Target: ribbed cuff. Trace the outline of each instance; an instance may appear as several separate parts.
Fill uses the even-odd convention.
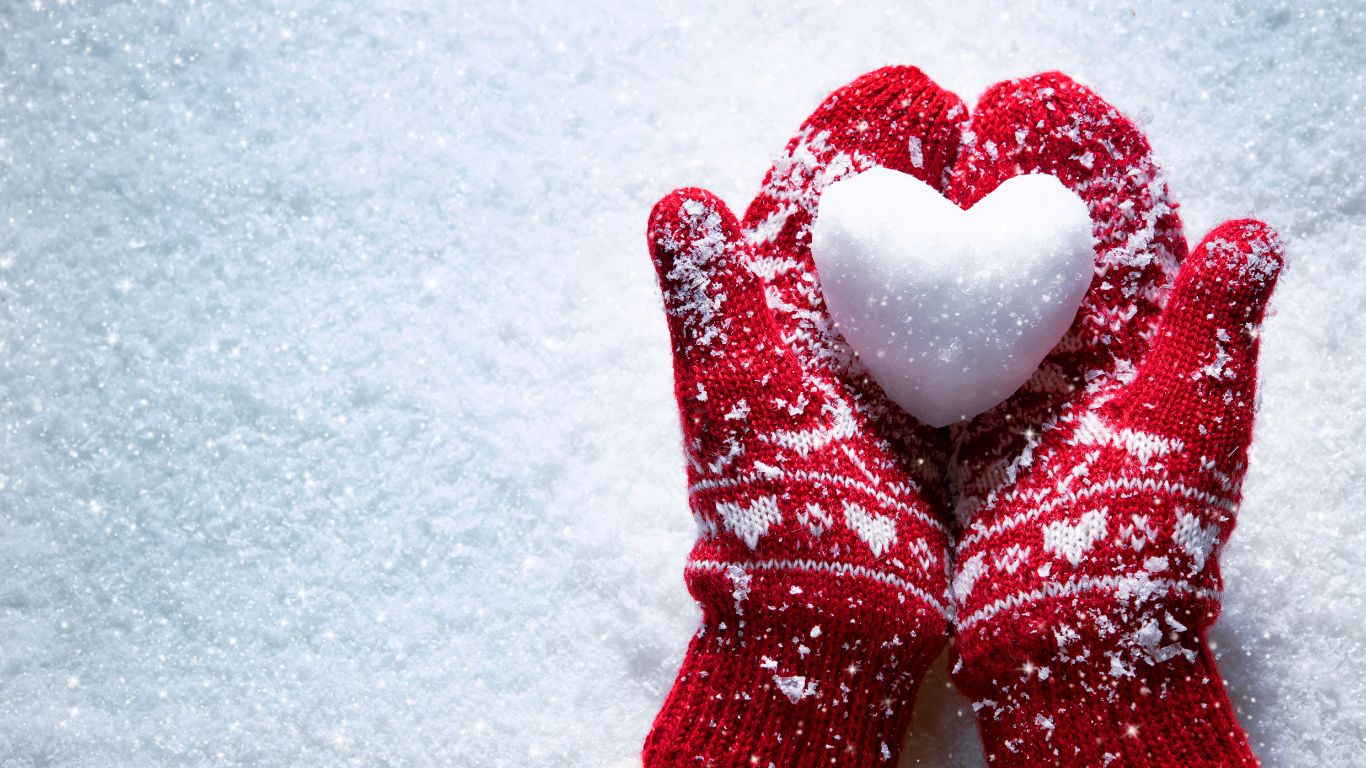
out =
[[[942,617],[888,585],[853,578],[799,572],[765,573],[741,573],[735,604],[741,611],[703,599],[703,625],[691,643],[677,679],[654,724],[643,751],[645,768],[770,766],[782,768],[835,765],[850,768],[893,767],[909,722],[915,692],[926,669],[945,643],[946,627]],[[693,593],[702,598],[696,578],[692,581]]]
[[[995,767],[1022,768],[1046,765],[1129,768],[1216,767],[1254,768],[1258,765],[1232,707],[1203,634],[1191,659],[1181,655],[1134,671],[1134,676],[1115,678],[1109,670],[1093,671],[1089,677],[1077,669],[1022,669],[1019,679],[1002,686],[1000,699],[974,702],[988,765]]]

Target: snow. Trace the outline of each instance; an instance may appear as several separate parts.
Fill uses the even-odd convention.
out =
[[[840,332],[890,398],[911,414],[935,427],[972,417],[1000,403],[1024,383],[1071,325],[1095,271],[1094,243],[1086,204],[1052,175],[1027,175],[1009,179],[965,212],[929,185],[908,174],[884,168],[874,168],[825,188],[812,232],[812,252],[826,302]]]
[[[792,131],[829,90],[883,63],[915,63],[971,102],[989,82],[1055,67],[1089,83],[1145,126],[1194,239],[1223,219],[1257,213],[1287,234],[1292,259],[1263,330],[1263,405],[1238,528],[1222,557],[1228,594],[1214,636],[1233,697],[1267,766],[1358,765],[1366,735],[1366,354],[1364,125],[1363,10],[1358,3],[1134,4],[796,4],[788,9],[696,0],[685,4],[270,3],[22,3],[0,13],[0,534],[0,762],[59,766],[158,765],[631,766],[696,624],[680,572],[695,530],[686,502],[665,324],[642,233],[650,206],[675,185],[704,184],[741,209]],[[902,765],[981,766],[969,703],[948,689],[941,661],[926,682]]]
[[[780,691],[794,704],[805,698],[818,695],[815,681],[808,682],[804,676],[786,676],[774,675],[773,678]]]

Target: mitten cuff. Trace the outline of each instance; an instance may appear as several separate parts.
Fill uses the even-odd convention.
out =
[[[1018,678],[1002,686],[1000,699],[974,702],[988,764],[1000,768],[1022,768],[1043,765],[1123,766],[1127,768],[1212,767],[1255,768],[1258,764],[1234,711],[1203,633],[1195,648],[1158,663],[1142,663],[1129,674],[1116,668],[1087,670],[1026,667]]]
[[[946,641],[945,618],[889,583],[826,572],[746,570],[738,565],[714,574],[730,587],[721,602],[709,599],[711,580],[690,571],[691,590],[703,605],[703,625],[691,642],[679,675],[655,722],[642,754],[646,768],[768,766],[791,768],[838,765],[853,768],[894,766],[910,717],[915,692],[924,673]]]

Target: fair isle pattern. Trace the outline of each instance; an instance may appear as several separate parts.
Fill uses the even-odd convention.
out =
[[[786,470],[765,467],[759,471],[750,473],[740,473],[730,477],[709,478],[689,485],[689,491],[693,494],[721,489],[733,489],[756,486],[759,482],[777,482],[802,483],[829,488],[836,487],[846,491],[860,493],[874,500],[883,508],[889,508],[916,519],[920,523],[947,538],[948,531],[943,522],[929,512],[925,506],[912,504],[912,489],[908,486],[885,483],[880,477],[862,478],[828,472],[801,470]]]
[[[1223,691],[1205,631],[1220,609],[1218,551],[1232,529],[1250,442],[1260,317],[1282,261],[1279,239],[1257,221],[1229,222],[1188,255],[1179,218],[1145,140],[1127,119],[1092,93],[1057,73],[999,84],[983,95],[968,130],[964,105],[912,68],[884,68],[832,95],[803,125],[739,223],[720,200],[701,190],[681,189],[658,203],[648,232],[669,318],[692,509],[699,535],[685,572],[704,619],[643,751],[646,766],[893,765],[918,682],[952,621],[957,631],[953,677],[973,700],[990,765],[1012,768],[1036,765],[1257,765]],[[951,431],[948,474],[938,458],[939,434],[915,422],[889,403],[827,318],[808,245],[821,190],[833,182],[876,165],[913,173],[966,207],[1017,173],[1051,172],[1088,202],[1097,244],[1097,272],[1073,326],[1023,388],[1002,405]],[[942,484],[948,480],[962,532],[951,568]]]
[[[1041,172],[1055,175],[1087,201],[1098,245],[1096,276],[1069,332],[1019,393],[970,423],[954,427],[950,469],[962,531],[955,564],[955,680],[973,700],[990,765],[1012,768],[1039,765],[1256,765],[1223,691],[1203,634],[1219,612],[1221,583],[1217,554],[1233,527],[1246,463],[1255,399],[1258,327],[1281,261],[1279,240],[1260,223],[1225,223],[1188,255],[1179,218],[1145,139],[1125,117],[1088,90],[1056,72],[994,86],[979,101],[948,191],[961,205],[976,201],[1014,174]]]
[[[908,173],[939,189],[945,186],[968,117],[965,105],[913,68],[890,67],[867,75],[829,98],[805,123],[767,174],[760,191],[745,212],[741,233],[753,251],[752,267],[767,286],[765,297],[784,343],[793,348],[802,364],[816,377],[836,376],[849,396],[903,456],[915,458],[906,467],[910,477],[937,499],[942,495],[943,476],[936,432],[906,415],[884,395],[828,318],[810,248],[810,230],[817,214],[821,192],[830,185],[875,166]]]
[[[696,560],[688,562],[686,569],[690,571],[702,571],[728,575],[735,567],[747,572],[762,571],[790,571],[830,575],[872,581],[891,586],[906,593],[944,618],[949,618],[949,614],[941,596],[926,593],[916,585],[893,574],[847,563],[799,559],[795,560],[765,560],[742,563],[724,563],[706,560]]]
[[[1060,490],[1054,486],[1043,487],[1034,493],[1020,493],[1004,494],[990,509],[1013,507],[1024,508],[1017,514],[1001,516],[990,524],[973,525],[959,543],[959,552],[971,551],[985,540],[997,536],[1010,529],[1047,517],[1061,509],[1073,509],[1093,498],[1116,494],[1140,494],[1147,498],[1158,496],[1192,501],[1208,507],[1215,507],[1231,514],[1236,511],[1237,505],[1231,499],[1164,478],[1120,476],[1092,482],[1082,486]]]
[[[1188,593],[1198,598],[1217,601],[1221,598],[1221,594],[1213,590],[1200,588],[1183,581],[1137,577],[1106,576],[1102,577],[1077,577],[1062,582],[1050,581],[1035,589],[1021,592],[1016,592],[984,606],[972,613],[958,618],[955,625],[960,631],[967,631],[980,622],[990,620],[1002,612],[1016,609],[1030,603],[1052,598],[1067,597],[1090,591],[1101,591],[1115,593],[1136,593],[1140,591],[1151,597],[1163,596],[1171,592]]]
[[[805,122],[767,176],[742,225],[719,199],[699,189],[681,189],[661,200],[650,217],[648,235],[669,322],[692,510],[699,532],[685,572],[690,591],[703,607],[703,621],[643,751],[646,766],[894,766],[918,681],[947,638],[948,529],[942,521],[947,513],[935,433],[900,414],[862,373],[826,315],[809,246],[809,229],[823,188],[841,178],[879,164],[909,172],[941,187],[958,146],[962,104],[910,67],[892,67],[866,75],[833,95]]]

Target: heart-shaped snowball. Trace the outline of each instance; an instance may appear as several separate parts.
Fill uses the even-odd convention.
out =
[[[824,189],[813,231],[812,250],[831,319],[888,396],[909,413],[933,427],[973,417],[1001,402],[1023,384],[1070,326],[1095,271],[1090,217],[1083,201],[1051,175],[1026,175],[1009,179],[966,212],[911,175],[877,167]]]

